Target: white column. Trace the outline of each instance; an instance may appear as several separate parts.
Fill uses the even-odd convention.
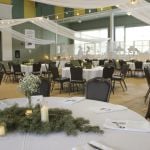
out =
[[[114,42],[114,17],[113,13],[111,13],[110,18],[110,37],[112,42]]]
[[[114,46],[113,48],[114,40],[114,16],[112,13],[110,16],[110,39],[109,44],[108,57],[111,58],[112,58],[112,54],[113,50]]]
[[[11,33],[4,31],[2,33],[2,60],[7,60],[5,61],[9,60],[12,60],[12,38]],[[11,19],[12,17],[12,5],[0,4],[0,19]]]
[[[12,60],[12,38],[11,33],[4,31],[2,31],[2,59],[3,61],[7,61]]]

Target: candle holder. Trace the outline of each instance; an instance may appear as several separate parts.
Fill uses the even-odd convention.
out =
[[[43,101],[41,104],[41,121],[44,122],[49,122],[49,118],[48,109],[48,102],[47,101]]]
[[[27,109],[25,113],[26,116],[31,116],[32,114],[32,109]]]
[[[6,132],[6,124],[2,122],[0,124],[0,136],[5,136]]]

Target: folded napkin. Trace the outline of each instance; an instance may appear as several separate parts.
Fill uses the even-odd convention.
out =
[[[80,102],[81,101],[85,98],[83,97],[71,97],[69,98],[68,98],[62,102],[64,102],[64,104],[69,104],[69,105]]]
[[[111,148],[110,147],[105,145],[98,141],[89,141],[91,142],[87,142],[89,143],[85,145],[72,148],[72,150],[95,150],[93,149],[102,150],[115,150]]]
[[[31,96],[32,105],[33,104],[37,104],[42,102],[43,100],[43,95],[33,95],[35,96]]]
[[[128,109],[129,108],[119,105],[109,104],[105,106],[94,107],[90,108],[93,112],[98,113],[107,113],[111,112],[120,111]]]
[[[113,129],[120,130],[133,131],[146,132],[150,132],[150,123],[147,121],[140,121],[124,120],[116,120],[106,119],[106,120],[103,126],[104,128]]]

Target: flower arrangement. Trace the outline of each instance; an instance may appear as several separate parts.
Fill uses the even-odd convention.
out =
[[[38,92],[39,86],[39,85],[41,82],[41,81],[38,76],[31,74],[27,74],[29,75],[25,75],[22,79],[20,79],[19,83],[19,87],[23,93],[24,93],[26,97],[28,97],[29,102],[29,106],[31,106],[31,95],[37,92]]]

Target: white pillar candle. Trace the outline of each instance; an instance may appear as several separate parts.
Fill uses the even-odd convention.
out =
[[[0,136],[4,136],[5,134],[5,126],[4,125],[0,125]]]
[[[44,122],[49,122],[48,108],[47,106],[42,106],[41,109],[41,121]]]

